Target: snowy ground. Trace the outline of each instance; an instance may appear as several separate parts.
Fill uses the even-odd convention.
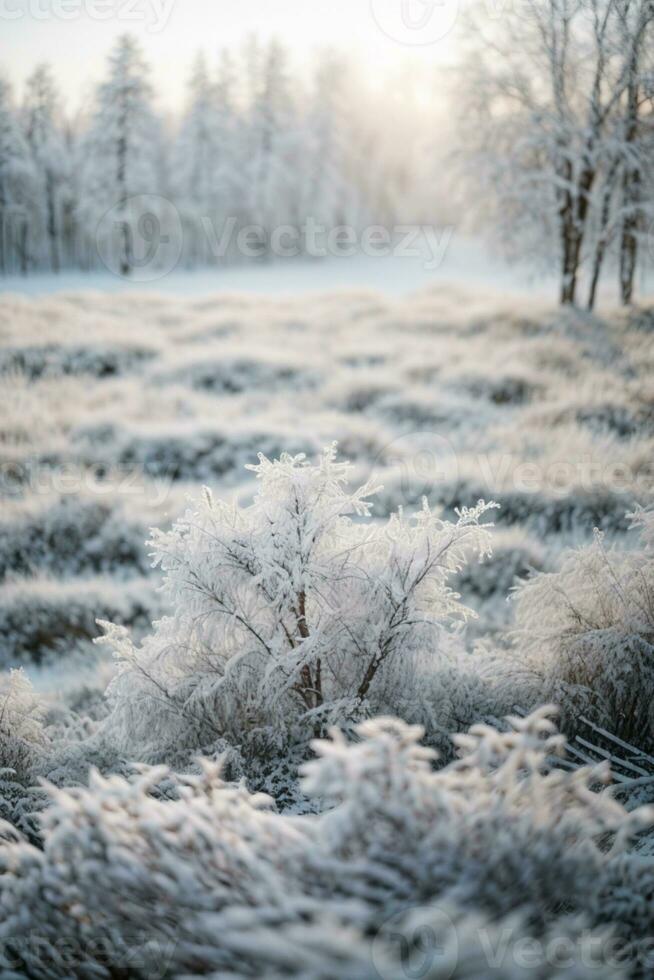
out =
[[[250,270],[235,270],[229,284],[244,291],[205,296],[200,275],[186,278],[188,296],[139,291],[75,293],[69,279],[66,294],[23,297],[9,293],[0,298],[0,368],[4,410],[0,435],[2,514],[0,521],[0,667],[25,663],[43,688],[76,687],[106,670],[90,643],[98,617],[125,622],[139,630],[157,610],[155,583],[143,545],[149,525],[167,525],[182,510],[187,494],[207,482],[216,492],[248,498],[253,481],[243,467],[261,452],[274,457],[283,450],[313,452],[335,439],[362,479],[372,474],[383,486],[376,513],[418,504],[423,494],[447,513],[482,497],[500,502],[494,562],[470,569],[459,586],[481,615],[469,636],[491,635],[508,623],[512,608],[504,601],[516,575],[555,566],[565,545],[588,539],[597,525],[616,538],[626,534],[626,510],[653,500],[654,398],[654,317],[648,313],[597,318],[556,312],[542,300],[442,285],[399,298],[407,285],[387,277],[386,292],[343,288],[308,297],[256,296],[269,271],[259,270],[259,286],[245,292]],[[305,287],[294,279],[296,292],[316,287],[332,266],[307,266]],[[384,262],[371,260],[371,278]],[[175,276],[159,285],[173,287]]]
[[[394,254],[386,256],[358,255],[350,258],[306,259],[287,259],[268,264],[252,263],[215,269],[189,270],[179,267],[155,280],[143,282],[124,279],[108,271],[87,273],[74,271],[61,275],[39,273],[24,277],[16,275],[0,279],[0,293],[9,292],[36,296],[59,292],[98,290],[112,292],[153,290],[162,293],[184,296],[208,295],[220,291],[235,291],[266,295],[293,295],[311,292],[362,288],[378,290],[388,295],[402,295],[426,288],[455,285],[470,292],[480,289],[553,300],[557,294],[556,278],[552,274],[536,273],[530,265],[506,261],[500,254],[477,239],[442,228],[438,233],[447,246],[437,267],[432,267],[439,248],[435,242],[430,246],[424,236],[418,246],[421,254],[411,256]],[[600,290],[600,300],[606,305],[616,302],[616,288],[613,282]],[[639,285],[640,295],[653,295],[653,282],[640,275]]]
[[[447,245],[438,268],[431,267],[429,249],[425,239],[419,245],[421,255],[358,256],[343,258],[278,260],[269,264],[252,262],[241,265],[229,265],[222,268],[189,270],[179,267],[149,283],[127,280],[109,272],[68,272],[63,276],[41,273],[27,277],[13,276],[0,280],[0,291],[38,295],[71,290],[138,291],[144,288],[179,295],[196,295],[235,290],[260,294],[292,294],[335,289],[370,288],[393,294],[403,294],[441,282],[465,282],[499,288],[530,289],[534,287],[534,277],[527,268],[514,268],[491,253],[478,241],[445,230]],[[554,283],[540,282],[541,288],[554,290]]]

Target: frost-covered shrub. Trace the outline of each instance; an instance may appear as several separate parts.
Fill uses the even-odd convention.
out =
[[[496,495],[502,509],[502,521],[508,525],[521,524],[535,532],[545,534],[556,534],[579,531],[595,526],[607,531],[624,532],[629,526],[624,514],[635,504],[633,495],[606,487],[586,488],[572,488],[564,493],[552,493],[547,491],[529,492],[518,490],[497,490]]]
[[[435,755],[418,744],[423,730],[392,719],[373,719],[357,726],[358,744],[349,744],[335,731],[331,741],[315,744],[320,759],[305,766],[304,791],[322,797],[331,807],[320,819],[320,834],[327,839],[330,855],[343,863],[343,894],[363,896],[373,905],[382,892],[384,906],[422,901],[480,910],[497,921],[517,909],[539,930],[550,926],[563,909],[586,916],[586,925],[614,924],[617,940],[636,958],[649,956],[648,939],[651,935],[651,907],[647,901],[654,886],[654,862],[636,858],[631,847],[637,833],[654,822],[654,810],[644,807],[630,814],[606,791],[597,794],[590,789],[611,780],[608,766],[588,767],[571,772],[556,768],[556,758],[565,754],[565,744],[551,720],[552,709],[545,707],[525,719],[509,718],[511,731],[501,733],[485,725],[475,725],[467,735],[454,736],[460,757],[446,768],[434,771],[431,764]]]
[[[408,520],[399,512],[384,524],[367,522],[374,487],[368,484],[353,491],[348,488],[349,464],[337,461],[332,447],[313,466],[301,455],[271,461],[262,456],[254,470],[261,485],[253,503],[244,508],[214,500],[209,490],[168,533],[155,532],[151,542],[155,561],[165,572],[163,591],[172,613],[155,624],[153,633],[136,649],[125,630],[106,624],[107,634],[119,658],[119,671],[108,692],[114,708],[107,730],[127,750],[149,759],[171,746],[207,744],[212,737],[228,734],[238,740],[258,729],[282,731],[298,724],[317,731],[325,722],[377,710],[378,692],[411,684],[416,658],[430,651],[435,662],[448,624],[469,614],[447,582],[475,552],[482,558],[490,551],[489,531],[479,520],[492,504],[462,510],[456,523],[446,523],[425,507]]]
[[[43,780],[57,787],[69,788],[88,784],[91,771],[112,775],[133,776],[134,765],[119,755],[114,747],[101,737],[98,724],[87,717],[63,712],[59,720],[48,719],[46,730],[48,741],[47,749],[36,762],[32,770],[32,780],[39,788],[39,795],[32,803],[32,810],[39,813],[49,805],[50,799],[40,787]]]
[[[431,504],[443,506],[448,514],[461,507],[466,501],[490,494],[500,507],[499,524],[506,526],[522,526],[530,532],[547,535],[584,531],[595,526],[607,531],[622,532],[628,530],[628,520],[624,515],[637,504],[633,493],[613,489],[609,487],[573,487],[565,491],[552,492],[546,489],[526,490],[485,484],[479,473],[451,477],[445,474],[442,480],[431,481],[398,472],[386,481],[379,502],[381,513],[388,514],[401,503],[416,504],[427,490]]]
[[[226,787],[220,780],[217,768],[206,762],[203,775],[178,786],[178,800],[164,803],[150,795],[166,772],[153,769],[131,783],[117,776],[107,779],[93,774],[88,789],[52,791],[52,804],[43,814],[44,847],[42,852],[23,843],[5,845],[0,857],[3,874],[0,889],[0,953],[19,971],[31,976],[93,975],[94,969],[106,977],[121,968],[132,976],[152,976],[153,963],[172,968],[172,972],[206,972],[221,965],[219,918],[230,908],[271,908],[281,920],[297,921],[298,885],[293,884],[293,868],[301,854],[306,833],[271,814],[265,800],[249,797],[245,790]],[[39,936],[36,948],[29,945],[31,936]]]
[[[650,435],[654,428],[654,404],[644,405],[636,407],[625,404],[615,404],[608,401],[603,404],[585,406],[577,410],[576,417],[579,422],[588,426],[600,433],[608,431],[622,438],[631,438],[639,434]]]
[[[99,378],[110,377],[127,371],[134,370],[144,362],[154,356],[155,351],[149,348],[135,347],[92,345],[86,346],[49,344],[5,348],[0,354],[0,374],[18,370],[34,380],[46,376],[89,374]]]
[[[321,394],[327,404],[348,413],[358,414],[367,412],[383,399],[392,394],[397,394],[401,389],[397,375],[382,368],[380,363],[374,362],[366,366],[363,362],[348,365],[344,363],[336,374],[331,376],[329,380],[321,389]]]
[[[493,551],[493,559],[491,563],[466,565],[456,577],[456,587],[465,595],[469,594],[485,599],[494,596],[505,598],[518,579],[523,579],[531,572],[542,569],[545,563],[544,549],[532,538],[520,530],[512,528],[503,532],[499,532],[494,536]]]
[[[469,391],[476,398],[485,398],[497,405],[521,405],[527,402],[542,391],[542,387],[533,377],[519,376],[512,374],[495,374],[491,372],[484,374],[480,372],[456,379],[456,383]]]
[[[44,722],[45,710],[43,702],[35,693],[30,682],[20,668],[0,675],[0,820],[6,820],[30,833],[29,813],[34,808],[30,790],[34,770],[45,755],[47,740]]]
[[[142,578],[120,581],[98,578],[71,578],[60,581],[53,578],[43,577],[5,583],[0,592],[0,666],[11,666],[29,661],[40,663],[54,651],[69,650],[80,640],[90,639],[97,635],[96,616],[104,615],[130,625],[144,624],[151,619],[158,606],[154,585]]]
[[[594,544],[568,554],[558,572],[538,575],[522,584],[516,594],[516,644],[524,657],[538,668],[543,680],[543,695],[554,697],[566,710],[566,724],[574,726],[574,717],[581,707],[594,712],[605,726],[629,741],[650,749],[654,743],[654,509],[633,514],[633,525],[641,530],[641,549],[606,548],[601,534],[596,532]]]
[[[142,543],[143,525],[128,521],[123,508],[116,508],[101,502],[69,497],[62,497],[49,507],[30,510],[0,523],[0,581],[8,575],[24,575],[38,569],[60,574],[74,575],[83,572],[115,571],[123,569],[146,571],[148,562]]]
[[[626,312],[626,317],[629,327],[633,330],[645,333],[654,333],[654,309],[645,307],[630,306]]]
[[[405,430],[410,426],[419,431],[423,429],[429,432],[455,432],[458,439],[463,431],[471,429],[482,424],[480,413],[472,400],[440,387],[432,388],[413,384],[397,393],[386,396],[375,406],[376,413],[385,420]]]
[[[175,779],[164,767],[143,770],[134,778],[92,776],[88,788],[49,791],[53,802],[42,814],[43,848],[33,847],[7,827],[0,855],[0,968],[28,977],[197,976],[334,978],[420,975],[433,979],[621,977],[617,950],[645,962],[650,914],[643,904],[654,882],[651,862],[631,863],[633,836],[653,819],[650,810],[629,813],[607,794],[590,790],[609,771],[584,769],[572,773],[551,767],[551,757],[565,748],[544,708],[502,734],[481,726],[458,738],[460,758],[446,769],[432,770],[433,753],[419,746],[421,730],[390,718],[361,723],[351,744],[338,734],[315,745],[319,758],[305,768],[304,789],[326,800],[332,809],[313,819],[276,815],[268,800],[222,781],[218,765],[205,759],[199,774]],[[166,800],[157,789],[168,779],[174,790]],[[616,921],[614,942],[605,923]]]
[[[44,705],[34,692],[31,684],[22,669],[12,669],[8,673],[0,674],[0,768],[13,770],[18,779],[25,780],[45,742],[44,727]]]
[[[446,895],[468,907],[472,902],[496,914],[506,914],[518,904],[545,921],[549,909],[560,906],[583,909],[594,880],[598,880],[607,864],[628,845],[631,833],[653,817],[646,807],[629,815],[610,795],[591,793],[589,787],[608,780],[608,770],[586,767],[572,773],[553,767],[553,760],[564,752],[565,742],[550,719],[552,708],[545,707],[524,719],[510,718],[512,731],[501,733],[486,725],[474,725],[468,734],[453,737],[461,756],[446,768],[433,771],[434,752],[419,745],[423,729],[392,719],[372,719],[356,727],[362,741],[350,746],[338,732],[316,746],[321,761],[306,764],[304,789],[311,795],[320,796],[333,806],[321,819],[321,831],[328,837],[331,853],[347,861],[354,888],[363,888],[371,863],[388,869],[386,890],[398,898],[408,890],[415,896]],[[616,835],[611,850],[599,846],[601,835]]]
[[[157,422],[139,426],[108,426],[80,428],[75,437],[81,461],[89,465],[104,464],[108,470],[114,467],[145,473],[148,477],[172,480],[205,480],[224,479],[238,471],[263,447],[271,455],[280,454],[282,438],[273,431],[253,427],[240,430],[218,425],[198,425],[196,420],[162,424]],[[297,437],[293,441],[302,449],[307,448],[307,440]]]
[[[278,359],[240,355],[229,353],[214,358],[205,356],[199,360],[193,350],[189,358],[184,358],[185,363],[169,372],[155,377],[158,382],[164,384],[179,381],[189,384],[195,388],[221,395],[233,394],[248,391],[269,391],[284,387],[294,389],[315,385],[317,377],[296,363],[292,363],[282,357]]]

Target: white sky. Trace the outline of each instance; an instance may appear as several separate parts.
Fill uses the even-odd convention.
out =
[[[127,30],[139,38],[152,69],[152,77],[162,108],[179,108],[191,63],[200,48],[212,57],[222,45],[237,45],[252,31],[264,38],[275,35],[291,48],[296,62],[310,64],[312,50],[321,46],[333,46],[354,52],[371,71],[413,60],[434,65],[450,61],[456,41],[456,17],[459,0],[0,0],[0,64],[20,96],[25,78],[39,61],[51,62],[67,106],[72,112],[87,103],[97,81],[102,77],[106,57],[116,37]]]

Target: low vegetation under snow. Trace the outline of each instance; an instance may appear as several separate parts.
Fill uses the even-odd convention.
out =
[[[5,407],[0,434],[0,815],[4,820],[0,850],[0,966],[10,976],[170,975],[356,977],[401,976],[397,944],[418,958],[426,928],[440,951],[425,977],[646,975],[650,964],[651,810],[642,807],[654,797],[654,535],[654,313],[645,309],[600,317],[442,289],[398,301],[367,292],[331,293],[297,301],[236,296],[175,300],[154,295],[73,294],[37,299],[6,295],[0,301],[0,376]],[[528,970],[519,958],[521,942],[542,944]],[[573,959],[551,963],[554,943],[568,942]],[[505,957],[490,963],[487,949],[505,936]],[[587,942],[600,952],[589,964]]]

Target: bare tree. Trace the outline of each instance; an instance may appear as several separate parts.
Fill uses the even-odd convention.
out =
[[[519,17],[514,11],[495,21],[473,16],[468,33],[469,52],[464,87],[466,110],[462,134],[469,173],[481,178],[492,197],[490,209],[485,201],[485,211],[498,222],[505,241],[524,254],[525,242],[550,263],[557,262],[560,272],[560,303],[572,304],[576,302],[579,279],[584,260],[591,259],[591,288],[588,302],[592,307],[609,237],[609,225],[616,182],[621,174],[631,196],[638,194],[640,168],[626,163],[634,158],[628,145],[634,144],[641,57],[644,40],[653,20],[653,0],[589,0],[584,5],[571,0],[528,0]],[[636,249],[632,239],[625,248],[626,276]],[[638,211],[630,206],[626,230],[628,236]],[[594,243],[588,243],[590,227],[597,231]]]
[[[624,162],[621,191],[622,197],[622,220],[620,246],[620,293],[623,304],[629,304],[632,299],[638,247],[638,233],[642,220],[643,188],[644,179],[643,170],[645,160],[643,156],[641,106],[650,100],[643,98],[642,90],[643,84],[642,56],[647,34],[654,19],[654,4],[649,0],[643,0],[639,3],[625,3],[623,21],[625,41],[630,39],[624,119]],[[635,13],[631,15],[634,22],[631,31],[629,14],[635,6]]]

